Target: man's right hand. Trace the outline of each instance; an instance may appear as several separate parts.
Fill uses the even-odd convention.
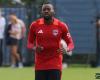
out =
[[[36,51],[36,53],[40,53],[43,49],[43,47],[41,46],[36,46],[38,47],[35,47],[32,49]]]

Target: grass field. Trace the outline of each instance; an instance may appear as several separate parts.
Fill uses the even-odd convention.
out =
[[[78,68],[74,67],[75,68],[71,67],[68,67],[70,68],[63,69],[63,74],[62,72],[63,76],[62,74],[62,80],[100,80],[100,79],[95,79],[95,73],[100,73],[100,68],[90,68],[86,67],[82,68],[76,67]],[[30,67],[26,68],[28,67],[20,69],[16,68],[15,69],[9,68],[0,68],[0,80],[34,80],[34,71],[32,67]]]

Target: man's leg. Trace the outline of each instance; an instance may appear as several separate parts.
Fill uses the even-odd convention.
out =
[[[22,49],[23,43],[22,45],[23,41],[21,38],[18,42],[18,52],[20,56],[21,60],[22,60]]]
[[[36,70],[35,73],[35,80],[49,80],[47,79],[48,75],[47,77],[48,74],[46,70]]]
[[[53,70],[49,70],[49,75],[48,80],[61,80],[61,70],[51,69]]]

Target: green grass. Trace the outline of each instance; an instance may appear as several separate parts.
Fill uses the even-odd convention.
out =
[[[0,68],[0,80],[34,80],[34,72],[32,68],[24,68],[20,69],[16,68],[15,69],[11,68]]]
[[[69,69],[64,69],[63,72],[62,80],[96,80],[95,77],[95,73],[100,73],[100,68],[67,68]]]
[[[100,68],[95,68],[81,67],[83,68],[75,67],[76,68],[71,67],[69,68],[63,69],[62,78],[62,80],[96,80],[95,77],[95,73],[100,73]],[[20,69],[14,68],[16,69],[8,68],[0,68],[0,80],[34,80],[34,71],[32,67],[27,68]]]

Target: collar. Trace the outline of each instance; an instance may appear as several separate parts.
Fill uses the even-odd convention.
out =
[[[44,23],[44,18],[41,18],[39,21],[40,26],[41,25],[46,23]],[[54,25],[58,25],[58,19],[54,18],[52,19],[54,19],[53,24]]]

